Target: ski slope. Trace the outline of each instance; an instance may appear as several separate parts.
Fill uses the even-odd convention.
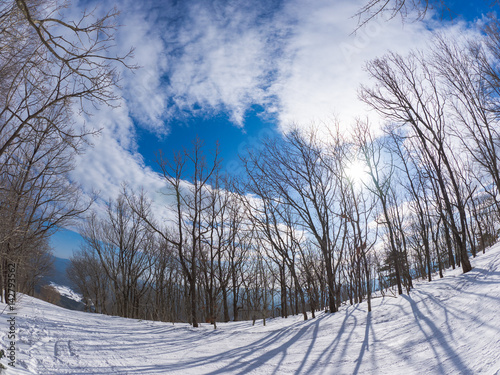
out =
[[[186,324],[176,324],[134,320],[66,310],[26,296],[18,303],[17,328],[16,369],[8,368],[7,374],[219,374],[479,374],[500,374],[500,244],[472,260],[474,269],[464,276],[460,270],[448,271],[444,279],[417,283],[410,296],[376,298],[373,302],[373,311],[367,315],[365,303],[344,307],[336,314],[320,314],[317,318],[304,321],[298,316],[282,319],[269,319],[265,328],[259,320],[254,327],[248,322],[219,323],[216,331],[208,323],[195,330]],[[0,315],[0,335],[2,347],[6,346],[8,329],[7,314]],[[6,307],[0,303],[1,311]]]

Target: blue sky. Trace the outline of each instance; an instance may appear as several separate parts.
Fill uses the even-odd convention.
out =
[[[137,128],[137,135],[138,151],[144,159],[145,164],[150,165],[154,170],[158,170],[156,161],[157,161],[158,150],[162,150],[165,156],[169,156],[183,147],[189,148],[194,137],[198,136],[203,139],[208,150],[213,150],[218,141],[219,145],[223,171],[232,172],[239,162],[238,154],[256,143],[261,137],[277,135],[279,131],[275,121],[271,118],[263,118],[258,115],[264,113],[260,105],[248,110],[245,115],[243,127],[235,126],[224,112],[209,118],[194,118],[187,122],[179,121],[171,121],[168,136],[159,136],[153,132],[141,128]]]
[[[457,34],[469,33],[469,25],[457,19],[447,22],[432,20],[403,24],[398,17],[390,21],[375,20],[355,34],[356,20],[351,17],[363,3],[346,0],[230,1],[199,0],[143,2],[103,0],[98,2],[83,1],[69,11],[76,15],[85,7],[97,6],[97,12],[103,12],[115,6],[121,11],[117,36],[117,53],[123,53],[131,47],[135,48],[134,62],[142,67],[136,71],[123,73],[118,109],[100,108],[87,118],[76,118],[76,122],[103,129],[100,136],[93,140],[94,146],[78,159],[72,178],[88,193],[99,191],[100,203],[117,197],[123,182],[135,190],[143,188],[154,196],[163,186],[155,161],[157,151],[161,148],[166,155],[189,145],[196,135],[203,139],[209,149],[219,142],[224,169],[230,172],[237,170],[238,152],[247,147],[256,147],[260,137],[279,134],[292,127],[331,126],[335,118],[346,132],[356,116],[371,117],[375,125],[380,121],[357,100],[358,85],[368,79],[362,67],[364,62],[391,50],[404,54],[413,48],[425,48],[432,37],[431,29]],[[79,245],[79,235],[65,229],[51,240],[56,256],[68,258]],[[476,20],[487,7],[477,7],[480,2],[452,1],[447,2],[455,13],[465,14],[468,22]]]

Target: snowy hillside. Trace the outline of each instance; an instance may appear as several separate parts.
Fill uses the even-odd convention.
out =
[[[82,298],[81,294],[77,293],[67,286],[57,284],[51,281],[50,286],[51,286],[62,296],[66,297],[77,302],[81,302]]]
[[[378,298],[374,301],[372,314],[367,316],[365,304],[346,307],[334,315],[320,314],[318,318],[303,322],[300,317],[271,319],[265,328],[259,321],[253,328],[251,322],[221,323],[215,331],[207,324],[196,330],[185,324],[172,324],[133,320],[66,310],[23,295],[16,320],[18,332],[16,358],[16,371],[9,367],[8,374],[305,374],[500,374],[500,246],[498,245],[472,261],[475,269],[463,276],[459,270],[449,271],[444,279],[417,284],[410,296]],[[8,329],[7,314],[3,313],[0,319],[0,334],[2,346],[6,346]]]

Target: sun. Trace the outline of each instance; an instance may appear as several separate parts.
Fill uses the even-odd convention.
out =
[[[346,168],[345,172],[346,172],[348,178],[355,183],[359,184],[368,182],[369,176],[368,174],[369,170],[365,163],[360,160],[356,160],[349,163]]]

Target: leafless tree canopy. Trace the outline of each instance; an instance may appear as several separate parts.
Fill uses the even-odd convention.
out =
[[[19,268],[28,267],[32,254],[36,254],[36,245],[58,228],[64,226],[87,210],[91,202],[82,198],[78,188],[68,180],[68,174],[74,167],[72,161],[74,154],[82,151],[89,135],[95,132],[74,125],[73,118],[80,111],[86,112],[93,105],[116,105],[116,89],[119,78],[119,65],[127,67],[128,56],[112,56],[116,9],[101,17],[97,17],[91,12],[85,12],[79,20],[68,20],[64,15],[70,2],[15,0],[0,3],[0,209],[2,220],[0,231],[0,254],[3,281],[8,263],[18,263]]]
[[[353,15],[358,19],[358,24],[357,29],[361,28],[371,21],[378,17],[381,17],[386,20],[392,19],[399,16],[402,22],[415,22],[423,20],[430,11],[444,19],[452,19],[461,15],[456,12],[454,2],[443,0],[366,0],[364,5]],[[481,0],[485,5],[489,5],[494,11],[499,3],[497,0]]]

